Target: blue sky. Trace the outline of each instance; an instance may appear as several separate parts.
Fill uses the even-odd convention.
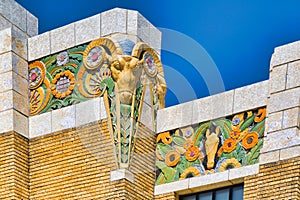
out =
[[[168,31],[163,35],[162,48],[162,60],[167,72],[165,76],[169,88],[166,97],[166,105],[170,106],[197,98],[208,96],[220,92],[268,79],[269,73],[269,63],[275,47],[295,41],[300,39],[300,1],[296,0],[283,1],[257,0],[248,1],[236,0],[227,1],[221,0],[161,1],[157,0],[145,1],[127,0],[52,0],[16,0],[22,5],[39,18],[39,32],[41,33],[116,7],[138,10],[144,16],[157,27],[175,31],[170,35]],[[178,38],[183,38],[182,42],[178,42]],[[174,51],[169,51],[172,47]]]

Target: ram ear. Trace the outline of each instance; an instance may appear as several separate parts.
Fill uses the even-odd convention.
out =
[[[145,73],[145,78],[146,79],[141,82],[145,81],[147,83],[151,82],[151,84],[155,85],[157,89],[156,92],[157,97],[158,95],[159,108],[157,109],[161,109],[165,107],[165,96],[167,89],[166,80],[165,82],[164,76],[164,72],[163,68],[162,63],[159,56],[156,51],[147,44],[143,42],[138,42],[134,47],[132,51],[132,56],[135,57],[140,60],[139,64],[142,68],[143,72],[144,75]]]

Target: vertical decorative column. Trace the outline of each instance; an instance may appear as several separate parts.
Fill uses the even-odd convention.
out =
[[[275,51],[272,57],[270,69],[269,92],[267,110],[266,137],[265,139],[261,157],[261,164],[264,164],[299,157],[300,153],[300,133],[299,135],[300,104],[300,42],[299,41],[275,48]]]
[[[300,144],[299,121],[300,112],[299,108],[300,92],[300,41],[282,46],[276,48],[271,61],[269,85],[269,91],[267,107],[267,118],[265,132],[265,137],[260,157],[259,174],[246,178],[244,184],[245,185],[244,194],[244,199],[299,199],[299,181],[300,173],[299,169],[300,161]]]
[[[20,5],[13,0],[4,0],[0,2],[0,152],[0,189],[1,199],[28,199],[28,189],[29,185],[28,172],[28,117],[29,113],[28,94],[28,77],[27,48],[27,38],[37,34],[37,19]]]
[[[144,54],[138,51],[138,49],[150,50],[151,51],[155,50],[158,55],[160,55],[161,41],[161,32],[139,13],[136,11],[116,8],[111,10],[101,13],[101,32],[100,30],[101,37],[106,37],[118,42],[122,49],[123,58],[128,58],[132,56],[139,59],[142,63],[142,57],[138,57]],[[143,93],[141,113],[137,120],[151,131],[155,132],[155,105],[159,105],[154,103],[155,99],[153,99],[152,92],[156,89],[154,84],[150,81],[145,81],[143,84]],[[121,158],[117,171],[111,171],[111,181],[115,181],[125,179],[130,182],[134,182],[134,175],[130,169],[130,164],[124,164]],[[152,74],[156,82],[163,80],[163,72],[159,71],[159,77],[162,73],[162,78],[156,78],[156,74]],[[139,42],[143,42],[147,46],[136,46]],[[124,114],[120,114],[121,121],[124,121]],[[121,152],[116,152],[119,156],[118,161],[120,158]],[[117,112],[121,109],[116,105]],[[131,123],[134,127],[130,128],[135,129],[135,123]],[[115,128],[119,126],[116,120]],[[119,147],[115,150],[122,151]],[[127,130],[121,129],[121,133]],[[135,48],[137,52],[133,52]],[[147,74],[151,76],[151,72]],[[133,146],[129,146],[130,150]],[[145,70],[146,73],[150,71]],[[145,73],[144,76],[148,76]],[[134,135],[132,132],[130,135]],[[116,118],[118,118],[117,114]]]

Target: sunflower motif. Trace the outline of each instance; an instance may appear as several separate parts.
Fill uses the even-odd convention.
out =
[[[234,158],[230,158],[232,159],[228,159],[224,161],[221,165],[219,169],[219,172],[222,172],[230,169],[237,168],[242,166],[240,162],[236,159]]]
[[[165,133],[160,133],[157,137],[157,142],[159,142],[161,140],[164,144],[168,144],[172,143],[172,139],[170,135],[170,132],[163,132]]]
[[[236,144],[237,144],[236,140],[232,139],[233,138],[229,138],[225,140],[222,147],[224,152],[231,152],[236,148]]]
[[[173,150],[169,151],[166,155],[165,162],[168,166],[173,167],[171,166],[176,166],[180,159],[180,155],[177,151]]]
[[[250,149],[254,147],[258,142],[258,134],[255,132],[251,132],[249,133],[243,138],[242,142],[242,146],[246,149]]]
[[[180,180],[187,179],[185,178],[190,178],[198,176],[200,176],[200,171],[195,167],[189,167],[187,168],[186,168],[180,176]]]
[[[196,160],[199,156],[200,155],[200,151],[198,147],[194,146],[191,147],[185,152],[186,158],[188,161],[192,161]]]
[[[74,75],[71,71],[67,70],[66,71],[56,74],[54,78],[52,80],[52,85],[51,87],[52,93],[56,98],[61,99],[62,99],[71,94],[74,88],[74,86],[75,80]]]

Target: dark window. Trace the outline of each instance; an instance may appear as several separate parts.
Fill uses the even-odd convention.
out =
[[[189,195],[180,196],[180,200],[243,200],[243,185],[234,185],[234,186],[207,191]]]

